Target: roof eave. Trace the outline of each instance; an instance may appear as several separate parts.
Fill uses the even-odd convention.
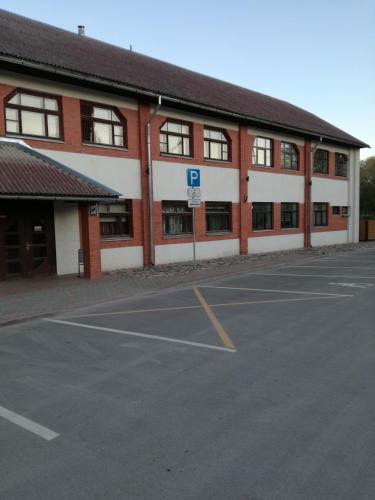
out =
[[[169,102],[182,105],[190,108],[199,109],[222,116],[229,117],[255,125],[273,126],[285,131],[297,133],[312,138],[317,139],[322,138],[329,141],[350,146],[357,148],[369,148],[369,145],[361,141],[352,141],[307,130],[286,125],[281,123],[273,122],[246,115],[241,114],[218,108],[193,102],[172,96],[165,95],[161,95],[162,99]],[[52,66],[39,62],[22,59],[15,56],[2,53],[0,57],[2,61],[61,76],[101,86],[107,88],[115,88],[119,90],[149,98],[159,98],[160,92],[149,90],[110,80],[106,80],[92,75],[81,73],[67,69]]]

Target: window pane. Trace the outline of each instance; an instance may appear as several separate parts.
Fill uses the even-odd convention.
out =
[[[114,126],[114,135],[122,136],[123,134],[123,127],[121,126]]]
[[[93,128],[94,130],[94,142],[97,143],[112,145],[112,126],[109,124],[94,122]]]
[[[214,159],[221,159],[221,144],[213,142],[211,142],[210,149],[210,157]]]
[[[270,150],[266,150],[266,160],[265,165],[267,166],[271,166],[271,152]]]
[[[258,164],[263,165],[265,164],[265,151],[261,149],[259,149],[258,152]]]
[[[259,137],[258,136],[257,141],[256,145],[259,147],[264,148],[266,147],[266,140],[263,138]]]
[[[167,122],[167,130],[170,132],[177,133],[181,133],[181,129],[182,127],[180,124],[172,122]]]
[[[183,145],[184,149],[183,154],[186,155],[190,155],[190,139],[185,137],[183,139]]]
[[[21,112],[22,128],[22,132],[25,134],[44,136],[46,135],[45,130],[44,114],[40,113],[26,111],[22,110]]]
[[[6,131],[12,133],[19,133],[19,125],[18,121],[13,121],[7,120],[6,123]]]
[[[111,114],[111,120],[115,122],[120,122],[120,120],[115,112],[112,109]]]
[[[182,125],[181,128],[181,132],[186,135],[189,135],[190,134],[189,127],[188,125]]]
[[[51,137],[57,138],[60,136],[59,129],[59,117],[56,115],[49,115],[47,116],[48,130],[48,136]]]
[[[209,158],[209,143],[208,141],[204,141],[204,156],[205,158]]]
[[[11,120],[15,120],[18,121],[18,111],[15,109],[10,108],[6,108],[6,118]]]
[[[95,107],[93,109],[93,117],[101,119],[111,121],[111,117],[112,111],[107,109]]]
[[[42,97],[25,94],[21,94],[21,105],[25,106],[38,108],[43,109],[43,99]]]
[[[20,104],[20,95],[18,92],[16,95],[12,97],[9,101],[9,103],[14,104]]]
[[[58,111],[58,105],[56,99],[44,98],[44,105],[45,109],[50,110]]]
[[[123,147],[124,145],[124,141],[122,136],[115,136],[114,139],[114,144],[117,146]]]
[[[177,136],[169,135],[168,138],[168,152],[174,154],[178,154],[182,155],[183,154],[182,147],[182,138]]]

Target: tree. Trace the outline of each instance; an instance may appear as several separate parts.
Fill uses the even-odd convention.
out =
[[[361,215],[366,216],[375,216],[375,156],[373,156],[361,161],[360,178],[360,207]]]

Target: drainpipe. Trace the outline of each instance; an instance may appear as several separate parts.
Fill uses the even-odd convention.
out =
[[[151,143],[151,123],[154,117],[160,108],[162,104],[162,99],[160,95],[158,98],[158,103],[149,118],[146,125],[147,149],[146,153],[147,159],[147,164],[146,173],[148,176],[149,205],[149,250],[150,264],[153,265],[155,264],[154,252],[153,229],[153,177],[152,166]]]
[[[307,240],[307,247],[311,249],[311,231],[313,220],[312,221],[313,216],[313,212],[312,207],[313,207],[312,194],[312,184],[313,174],[314,154],[315,152],[321,144],[323,140],[323,137],[320,137],[318,143],[314,147],[310,148],[310,159],[309,172],[308,181],[309,197],[308,202],[309,200],[309,222]]]

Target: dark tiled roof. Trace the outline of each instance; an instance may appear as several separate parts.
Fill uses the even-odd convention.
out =
[[[238,114],[250,121],[270,123],[303,132],[308,132],[314,136],[321,136],[360,146],[367,146],[357,139],[316,116],[284,101],[191,71],[118,47],[84,36],[79,35],[2,10],[0,10],[0,55],[36,62],[52,69],[68,70],[78,77],[85,75],[98,78],[104,82],[128,85],[134,89],[154,92],[163,96],[197,104],[226,113]]]
[[[90,199],[118,198],[119,194],[112,190],[45,156],[26,146],[14,142],[0,141],[0,196],[14,196],[63,198]]]

